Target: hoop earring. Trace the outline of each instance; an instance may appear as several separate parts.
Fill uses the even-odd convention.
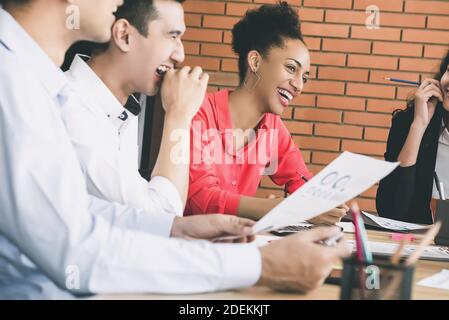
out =
[[[256,72],[258,71],[251,71],[257,78],[256,82],[250,87],[249,88],[248,83],[249,77],[245,80],[243,84],[246,89],[250,92],[252,93],[259,83],[261,79],[260,75]]]

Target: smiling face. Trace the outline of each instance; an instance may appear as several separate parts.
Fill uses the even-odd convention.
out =
[[[263,58],[258,71],[261,79],[255,90],[256,95],[262,103],[262,112],[266,112],[281,115],[295,97],[302,93],[305,83],[308,81],[310,69],[310,55],[308,49],[302,41],[297,39],[285,39],[283,47],[274,47],[270,49],[266,57]]]
[[[130,51],[132,64],[137,66],[133,72],[133,76],[137,91],[150,96],[156,95],[161,85],[164,72],[183,62],[185,57],[184,49],[181,38],[185,32],[186,28],[184,20],[184,11],[182,5],[176,1],[162,0],[156,0],[154,3],[156,9],[157,15],[156,19],[152,20],[149,25],[147,38],[143,36],[134,30],[135,37]]]

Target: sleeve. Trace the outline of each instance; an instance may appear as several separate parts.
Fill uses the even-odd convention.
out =
[[[377,192],[376,201],[376,205],[379,215],[385,217],[397,220],[404,220],[410,207],[415,187],[416,171],[416,165],[406,167],[398,167],[389,175],[380,181],[379,187]],[[392,162],[396,162],[407,138],[411,124],[408,113],[401,112],[393,116],[392,123],[387,142],[387,149],[384,156],[386,161]]]
[[[68,266],[78,266],[80,277],[80,289],[73,289],[76,294],[88,293],[141,292],[166,293],[194,293],[228,289],[253,285],[261,275],[261,257],[258,249],[247,245],[219,245],[201,241],[185,241],[177,239],[169,239],[137,230],[143,227],[141,223],[132,223],[134,217],[148,216],[157,225],[163,215],[144,215],[144,211],[88,197],[83,176],[78,161],[57,110],[49,104],[49,99],[42,98],[43,93],[26,95],[20,94],[22,90],[33,92],[39,84],[33,83],[29,85],[21,78],[16,81],[8,81],[3,77],[0,83],[0,146],[1,150],[0,173],[3,187],[0,196],[0,233],[15,245],[46,275],[62,288],[66,288],[66,271]],[[149,220],[142,224],[151,224]]]
[[[280,118],[276,117],[276,123],[275,128],[277,128],[277,139],[273,139],[278,143],[272,143],[271,158],[270,166],[272,166],[273,162],[277,162],[277,169],[274,174],[269,175],[273,182],[280,186],[285,185],[285,189],[290,195],[306,183],[302,177],[309,181],[313,176],[313,175],[308,169],[302,156],[300,149],[295,144],[288,130]]]
[[[200,112],[194,118],[192,122],[191,135],[191,160],[189,178],[190,182],[188,195],[187,206],[191,214],[201,214],[218,213],[236,215],[241,195],[220,189],[220,180],[215,173],[213,159],[205,157],[211,147],[214,150],[221,150],[221,137],[216,132],[216,130],[208,130],[207,122],[204,114]],[[209,103],[206,99],[206,103]]]
[[[113,139],[113,137],[104,137],[104,134],[98,131],[99,124],[97,122],[98,117],[86,106],[82,100],[76,97],[72,97],[69,102],[63,109],[62,115],[69,135],[86,178],[89,193],[99,198],[128,205],[142,209],[150,214],[159,213],[165,213],[179,216],[183,215],[183,203],[180,195],[176,188],[168,179],[161,177],[154,177],[149,183],[139,174],[137,164],[119,154],[119,150],[108,150],[108,144],[104,143],[104,139]]]

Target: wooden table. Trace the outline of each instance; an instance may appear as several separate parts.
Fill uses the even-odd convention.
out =
[[[251,287],[245,289],[205,294],[181,295],[168,295],[140,294],[98,295],[93,299],[148,300],[244,300],[320,300],[334,300],[339,299],[340,291],[340,287],[335,285],[326,284],[316,290],[305,294],[289,294],[276,292],[264,287]],[[449,300],[449,290],[443,290],[430,288],[416,285],[416,283],[423,279],[439,272],[443,269],[449,269],[449,262],[437,262],[420,260],[417,264],[415,269],[412,299],[419,300]],[[369,239],[373,241],[392,242],[389,238],[390,233],[386,232],[372,231],[368,231]],[[349,234],[347,238],[353,238]]]

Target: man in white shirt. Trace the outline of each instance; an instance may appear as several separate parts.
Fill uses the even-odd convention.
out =
[[[335,262],[349,253],[344,242],[333,248],[323,247],[316,242],[339,232],[337,228],[326,228],[284,239],[259,249],[247,244],[214,244],[208,241],[188,241],[180,239],[212,239],[226,234],[246,236],[251,232],[251,223],[246,220],[219,215],[181,218],[165,214],[149,214],[144,211],[101,200],[87,194],[85,180],[61,117],[61,110],[69,100],[70,90],[67,79],[57,66],[61,64],[66,50],[71,44],[82,39],[104,42],[109,39],[114,9],[122,0],[69,0],[0,0],[0,70],[0,182],[3,188],[0,197],[0,298],[69,298],[75,295],[122,292],[189,293],[231,289],[258,284],[280,289],[309,290],[321,284]],[[192,90],[193,98],[200,93],[204,83],[198,73],[172,72],[172,80],[181,85],[186,83],[195,84],[197,90]],[[80,29],[70,29],[64,24],[68,4],[76,5],[80,18]]]
[[[96,45],[96,51],[90,61],[81,56],[75,56],[67,75],[77,96],[62,111],[63,118],[85,175],[89,194],[110,201],[133,206],[151,213],[162,212],[182,216],[186,200],[189,177],[189,159],[173,159],[173,146],[188,153],[190,145],[190,122],[202,104],[202,99],[192,99],[191,88],[186,85],[178,86],[172,80],[174,72],[169,73],[163,84],[162,101],[166,111],[162,141],[159,155],[149,183],[138,173],[138,119],[133,113],[124,108],[125,104],[136,103],[133,93],[137,92],[152,96],[156,94],[162,82],[162,76],[158,68],[162,66],[172,69],[184,60],[184,50],[181,40],[186,28],[181,0],[159,1],[138,0],[125,2],[116,13],[117,19],[112,28],[112,38],[109,44]],[[198,72],[206,83],[209,76],[198,67],[193,72]],[[177,132],[185,133],[181,139],[172,139],[171,135]],[[176,97],[176,104],[172,103],[172,97]],[[189,72],[187,66],[184,71]]]

